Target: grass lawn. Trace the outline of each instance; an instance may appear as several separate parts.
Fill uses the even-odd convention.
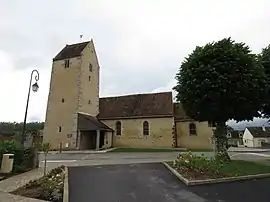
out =
[[[177,152],[186,151],[186,149],[180,148],[117,148],[111,151],[109,152]]]
[[[191,170],[184,167],[179,167],[175,168],[172,162],[168,162],[168,164],[189,180],[198,180],[209,179],[227,177],[239,176],[252,175],[257,174],[270,173],[270,166],[247,161],[239,160],[234,160],[229,163],[230,164],[225,164],[223,168],[220,170],[220,174],[216,174],[208,172],[201,173],[195,172]]]

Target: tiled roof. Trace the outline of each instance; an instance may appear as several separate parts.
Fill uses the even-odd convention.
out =
[[[230,134],[231,134],[231,138],[235,139],[240,138],[239,133],[239,131],[231,131]]]
[[[185,112],[183,108],[181,103],[174,103],[174,117],[176,121],[181,120],[189,120],[192,119],[188,117]]]
[[[127,95],[125,96],[111,97],[99,98],[99,104],[100,112],[98,116],[99,119],[127,118],[132,117],[144,117],[167,116],[173,116],[172,92],[160,92],[162,93],[140,94]]]
[[[261,137],[270,137],[270,127],[265,127],[265,132],[262,127],[247,127],[247,128],[255,138],[258,137],[258,138]]]
[[[103,130],[112,131],[112,129],[105,124],[100,121],[95,117],[92,116],[85,113],[79,112],[78,115],[78,129],[83,131],[84,130]]]
[[[82,52],[89,42],[88,40],[87,42],[77,43],[78,44],[67,45],[54,57],[53,61],[61,60],[69,58],[77,57],[80,56],[81,52]]]

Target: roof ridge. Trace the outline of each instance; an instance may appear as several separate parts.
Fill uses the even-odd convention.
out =
[[[69,44],[65,44],[68,46],[72,46],[81,45],[82,44],[92,42],[90,41],[86,41],[77,43]]]
[[[126,97],[133,96],[148,95],[153,95],[162,94],[171,93],[172,95],[172,91],[163,91],[165,92],[150,93],[143,93],[129,94],[124,95],[114,96],[100,97],[99,99],[113,98]]]

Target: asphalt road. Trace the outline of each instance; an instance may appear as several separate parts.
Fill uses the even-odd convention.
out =
[[[255,202],[269,202],[270,196],[269,187],[270,179],[264,179],[229,183],[225,183],[210,185],[204,185],[189,187],[185,185],[174,176],[160,163],[152,163],[148,164],[135,164],[94,166],[74,167],[69,167],[69,202],[87,202],[91,201],[100,202],[182,202]]]
[[[87,202],[91,201],[98,202],[181,202],[204,202],[205,200],[195,194],[184,189],[176,178],[167,170],[163,164],[159,163],[153,163],[149,164],[135,164],[115,165],[111,165],[88,167],[69,167],[69,202]]]
[[[70,154],[64,153],[58,154],[60,153],[54,154],[48,154],[47,158],[49,167],[51,165],[61,165],[76,166],[93,165],[116,164],[140,163],[170,161],[174,160],[180,152],[169,152],[147,153],[129,153],[113,153],[91,154],[76,153]],[[238,159],[255,161],[260,160],[270,159],[270,153],[233,153],[229,153],[232,159]],[[213,152],[204,152],[204,155],[209,157],[213,156]],[[44,161],[44,154],[39,154],[41,165]],[[200,154],[199,152],[195,154]]]

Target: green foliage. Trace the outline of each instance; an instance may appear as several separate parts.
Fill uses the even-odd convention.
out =
[[[214,157],[210,158],[210,159],[204,156],[204,154],[199,155],[195,155],[191,153],[193,152],[186,152],[188,153],[183,153],[179,154],[177,158],[174,162],[174,166],[177,167],[183,166],[193,171],[200,173],[212,173],[219,174],[225,163],[221,160]]]
[[[55,202],[62,202],[63,200],[64,181],[65,177],[65,168],[64,166],[60,166],[50,171],[48,174],[37,180],[31,181],[23,187],[18,189],[13,192],[15,194],[22,195],[27,197],[36,198],[42,200],[50,201]]]
[[[50,150],[51,146],[52,145],[48,142],[43,142],[41,148],[42,146],[42,151],[43,151],[45,156],[44,171],[44,175],[46,175],[47,160],[47,155]]]
[[[60,167],[53,170],[45,177],[44,183],[40,184],[44,191],[43,192],[44,201],[45,200],[46,200],[55,202],[62,201],[63,197],[64,181],[65,176],[64,167]]]
[[[22,121],[21,123],[11,122],[0,122],[0,134],[14,135],[22,132],[23,125]],[[43,130],[44,126],[44,122],[31,122],[26,124],[26,131],[38,131]]]
[[[225,122],[231,118],[237,121],[250,120],[261,115],[257,112],[261,109],[262,104],[262,100],[265,95],[266,78],[263,67],[259,63],[255,54],[252,54],[250,48],[243,43],[237,43],[229,38],[223,39],[217,42],[209,43],[204,46],[196,48],[182,63],[179,71],[176,76],[177,84],[174,89],[177,93],[176,97],[177,101],[181,102],[188,116],[198,121]]]
[[[270,45],[267,46],[267,47],[262,50],[261,54],[259,54],[259,60],[264,68],[265,72],[267,76],[267,84],[268,90],[264,102],[262,109],[262,113],[263,113],[265,117],[269,118],[270,116]]]
[[[6,140],[4,141],[0,141],[0,163],[1,163],[3,155],[3,154],[8,153],[14,154],[14,159],[13,172],[15,173],[19,173],[27,171],[33,168],[34,168],[34,164],[35,152],[36,152],[34,148],[25,149],[21,146],[22,145],[14,140]]]
[[[43,151],[46,156],[50,150],[51,146],[52,145],[48,142],[43,142],[42,145],[42,151]]]

